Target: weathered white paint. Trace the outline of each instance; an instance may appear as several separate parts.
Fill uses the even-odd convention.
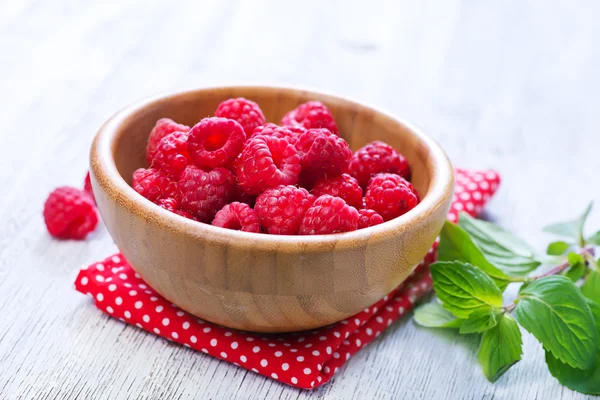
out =
[[[415,121],[442,143],[455,163],[468,167],[494,167],[502,173],[504,184],[487,215],[540,246],[547,240],[537,232],[544,223],[574,215],[590,199],[600,200],[598,177],[600,88],[599,3],[592,0],[566,1],[519,0],[484,2],[466,0],[374,2],[346,1],[222,1],[172,2],[129,0],[111,2],[10,0],[0,2],[0,187],[5,188],[0,197],[0,398],[44,399],[49,398],[266,398],[557,399],[584,398],[558,385],[545,368],[541,348],[527,335],[524,359],[493,386],[484,379],[475,361],[476,339],[416,328],[408,317],[396,324],[370,346],[355,356],[332,382],[312,392],[294,389],[155,337],[104,316],[71,287],[78,267],[110,254],[114,245],[102,227],[85,243],[51,241],[42,225],[41,210],[46,194],[58,184],[80,185],[87,167],[87,152],[94,132],[113,112],[134,100],[157,92],[224,83],[278,83],[310,86],[374,104]],[[590,225],[600,226],[600,212],[594,213]]]

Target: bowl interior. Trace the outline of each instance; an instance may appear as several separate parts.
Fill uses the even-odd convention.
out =
[[[339,126],[340,134],[349,144],[351,148],[355,150],[374,140],[382,140],[401,152],[408,159],[413,172],[412,181],[422,199],[427,196],[436,166],[431,155],[431,150],[424,142],[424,138],[418,136],[413,129],[397,120],[363,105],[335,97],[312,92],[289,89],[271,88],[241,87],[237,88],[217,88],[209,90],[191,91],[152,101],[146,106],[136,110],[118,127],[113,143],[112,151],[118,172],[125,181],[130,185],[132,173],[138,168],[147,166],[145,151],[148,134],[158,119],[166,117],[192,127],[203,118],[212,115],[221,101],[233,97],[245,97],[258,103],[263,111],[268,122],[279,123],[284,114],[301,103],[312,100],[320,100],[330,108]]]

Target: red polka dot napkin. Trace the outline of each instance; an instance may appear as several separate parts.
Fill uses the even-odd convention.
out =
[[[316,387],[328,381],[351,356],[373,340],[395,321],[411,310],[416,302],[431,290],[431,280],[428,267],[435,259],[435,243],[429,253],[408,280],[381,300],[352,317],[329,326],[311,331],[288,334],[266,335],[233,330],[197,318],[183,311],[163,298],[147,285],[119,253],[82,269],[76,279],[75,286],[77,290],[94,298],[96,306],[104,312],[120,320],[173,341],[290,385],[308,389]],[[452,206],[448,216],[449,220],[456,221],[458,212],[465,211],[475,216],[495,192],[499,184],[499,177],[494,171],[472,171],[456,168],[456,187]]]

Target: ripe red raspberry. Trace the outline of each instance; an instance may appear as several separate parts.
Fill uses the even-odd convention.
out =
[[[215,117],[219,117],[231,119],[237,121],[242,127],[246,135],[250,135],[256,127],[264,124],[266,120],[264,115],[258,104],[250,100],[241,97],[239,98],[232,98],[222,102],[219,105],[215,112]]]
[[[353,231],[357,229],[357,225],[359,217],[358,211],[354,207],[347,205],[345,201],[341,198],[328,195],[323,195],[317,199],[304,215],[299,232],[300,235],[312,235],[329,234]]]
[[[357,229],[360,229],[380,224],[384,222],[383,218],[376,211],[368,209],[358,209],[359,216],[358,225]]]
[[[259,219],[255,211],[247,204],[238,202],[234,202],[224,206],[221,210],[217,212],[211,225],[234,230],[239,230],[247,232],[254,232],[259,233],[261,228]]]
[[[418,204],[419,200],[417,193],[409,182],[399,175],[387,173],[382,173],[374,176],[369,183],[366,194],[366,203],[368,208],[373,210],[380,214],[385,222],[402,215],[412,209]]]
[[[53,236],[62,239],[84,239],[88,234],[94,230],[98,222],[98,217],[95,206],[90,196],[80,189],[69,187],[59,187],[50,193],[44,205],[43,216],[48,232]]]
[[[346,171],[352,152],[345,140],[332,133],[326,129],[310,129],[299,137],[296,146],[301,159],[302,172],[301,181],[308,186],[321,179],[329,179],[339,176]]]
[[[310,101],[300,105],[296,108],[285,115],[281,121],[283,126],[300,126],[309,129],[325,128],[329,130],[334,134],[338,134],[338,127],[329,109],[322,103],[318,101]]]
[[[185,132],[175,132],[166,136],[160,141],[156,149],[154,158],[151,166],[160,169],[166,174],[177,180],[185,168],[192,162],[187,147],[188,134]]]
[[[286,139],[290,144],[294,145],[298,139],[298,135],[288,128],[286,127],[281,127],[275,124],[271,123],[267,123],[256,128],[253,132],[250,138],[254,138],[258,136],[268,136]]]
[[[362,187],[366,187],[371,177],[378,173],[392,173],[402,176],[406,179],[410,179],[411,171],[410,167],[404,156],[400,154],[390,146],[383,142],[379,141],[374,141],[355,152],[350,161],[348,168],[348,173],[356,178]]]
[[[329,179],[324,179],[317,182],[312,188],[311,193],[317,197],[317,198],[323,195],[329,195],[342,198],[346,203],[358,209],[362,207],[363,191],[357,180],[349,175],[345,173],[337,177]]]
[[[203,119],[190,130],[188,142],[188,150],[193,160],[197,166],[206,168],[225,167],[229,166],[243,149],[246,136],[241,125],[232,119],[213,117]]]
[[[232,172],[224,168],[219,167],[207,172],[200,169],[195,166],[191,165],[184,170],[179,181],[179,187],[181,194],[180,208],[191,213],[198,221],[203,222],[210,223],[218,211],[233,200],[236,194],[236,182],[235,177]]]
[[[151,164],[155,154],[156,148],[161,140],[166,136],[172,133],[177,132],[188,132],[190,128],[188,126],[176,123],[176,122],[168,118],[162,118],[157,121],[154,127],[151,131],[148,140],[146,152],[146,157],[149,164]]]
[[[133,189],[144,197],[153,202],[163,198],[178,198],[178,191],[177,182],[172,180],[162,171],[152,168],[147,169],[141,168],[133,172],[132,183]]]
[[[306,189],[289,185],[287,186],[280,185],[266,190],[258,196],[256,201],[255,210],[261,221],[262,226],[267,233],[281,235],[297,235],[301,222],[307,209],[313,204],[315,197],[309,193]]]
[[[94,203],[95,205],[96,203],[92,187],[91,183],[90,174],[88,170],[84,182],[84,192],[88,194]]]
[[[300,163],[300,159],[294,146],[290,144],[287,140],[268,136],[258,136],[248,140],[240,156],[236,162],[236,173],[239,184],[248,194],[258,194],[270,187],[281,185],[292,185],[297,183],[301,168]]]
[[[179,209],[179,203],[176,199],[172,198],[166,198],[160,199],[155,203],[165,209],[179,215],[189,219],[196,220],[194,216],[190,213],[184,210]]]

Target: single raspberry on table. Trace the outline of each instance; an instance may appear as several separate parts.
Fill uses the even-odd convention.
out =
[[[297,183],[301,169],[300,162],[300,158],[295,147],[285,139],[269,136],[258,136],[248,140],[240,156],[235,162],[237,178],[240,186],[249,194],[258,194],[270,187],[281,185],[292,185]]]
[[[254,138],[260,136],[267,136],[281,138],[286,139],[290,144],[294,145],[298,138],[298,134],[293,131],[287,127],[282,127],[272,123],[268,123],[255,128],[250,138]]]
[[[289,111],[282,119],[281,123],[285,126],[298,126],[309,129],[325,128],[337,135],[338,133],[338,128],[334,118],[329,109],[322,103],[318,101],[309,101],[302,104],[293,110]]]
[[[164,199],[160,199],[155,203],[165,209],[179,215],[189,219],[196,220],[194,216],[190,213],[184,210],[179,209],[179,202],[174,198],[165,198]]]
[[[242,231],[259,233],[261,228],[260,221],[255,211],[248,204],[237,202],[232,202],[232,203],[225,205],[221,210],[217,212],[212,222],[212,225],[229,229]]]
[[[172,133],[177,132],[188,132],[190,128],[188,126],[176,123],[176,122],[168,118],[162,118],[157,121],[154,127],[151,131],[148,140],[146,152],[146,157],[149,164],[151,164],[155,154],[156,148],[161,140],[166,136]]]
[[[200,222],[210,223],[218,211],[235,198],[236,194],[236,180],[234,174],[226,168],[219,167],[207,172],[195,166],[191,165],[185,169],[180,178],[179,183],[179,189],[181,193],[180,208],[192,214]]]
[[[402,176],[406,179],[410,179],[411,169],[406,158],[384,142],[378,141],[374,141],[361,148],[354,153],[348,166],[348,173],[357,179],[362,187],[366,187],[371,177],[378,173],[393,173]]]
[[[313,204],[315,197],[309,193],[306,189],[288,185],[281,185],[266,190],[258,196],[254,209],[256,212],[266,233],[281,235],[294,235],[298,234],[301,222],[307,209]]]
[[[152,168],[147,169],[143,168],[140,168],[133,173],[132,182],[133,189],[144,197],[153,202],[163,198],[178,198],[178,188],[177,181],[173,180],[160,170]]]
[[[175,132],[164,137],[159,143],[156,149],[154,158],[151,165],[152,167],[160,169],[166,174],[177,180],[185,168],[192,162],[187,148],[188,133],[184,132]]]
[[[88,234],[94,230],[98,222],[98,217],[95,205],[89,195],[78,188],[66,187],[60,187],[51,192],[44,204],[43,217],[48,231],[52,236],[62,239],[75,239],[80,240],[85,238]]]
[[[363,195],[362,189],[357,180],[348,174],[345,173],[334,178],[319,180],[312,188],[311,193],[317,197],[317,198],[326,194],[342,198],[346,203],[358,209],[362,207]]]
[[[317,180],[335,178],[345,172],[348,166],[349,161],[352,156],[352,152],[344,139],[332,133],[327,129],[309,129],[299,137],[296,146],[301,159],[301,164],[302,168],[301,179],[302,183],[308,187],[315,183]]]
[[[220,103],[215,112],[215,117],[219,117],[231,119],[237,121],[242,127],[246,135],[250,135],[256,127],[264,124],[266,120],[264,115],[258,104],[250,100],[241,97],[239,98],[231,98]]]
[[[299,232],[300,235],[315,235],[339,233],[353,231],[357,229],[359,214],[355,207],[350,206],[341,198],[328,195],[323,195],[315,200],[312,206],[306,212],[302,221]]]
[[[374,176],[369,183],[365,197],[367,207],[379,213],[384,220],[388,221],[404,214],[416,206],[419,202],[419,198],[417,193],[410,182],[398,175],[389,173],[382,173]]]
[[[212,117],[203,119],[190,130],[188,141],[188,147],[189,153],[196,165],[202,168],[226,167],[231,164],[242,150],[246,139],[246,135],[241,125],[234,120],[230,119],[215,117]]]
[[[91,180],[89,171],[88,171],[85,177],[84,182],[84,192],[88,194],[91,198],[94,203],[95,205],[96,203],[94,195],[93,190],[91,183]]]
[[[357,229],[360,229],[380,224],[384,222],[383,218],[376,211],[368,209],[359,209],[358,212],[359,214],[358,225]]]

